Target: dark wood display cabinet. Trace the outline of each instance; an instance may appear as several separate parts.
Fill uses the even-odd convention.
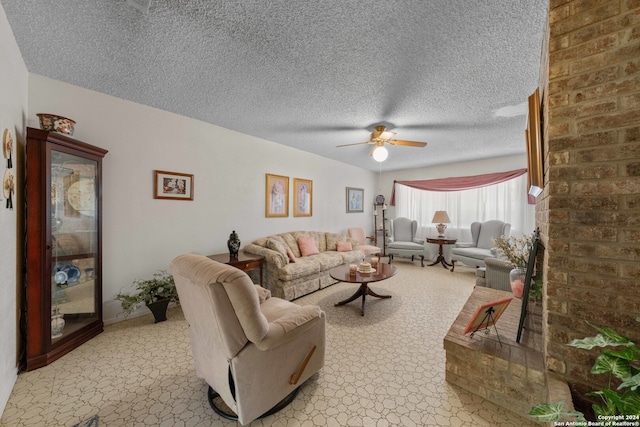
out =
[[[49,364],[103,331],[102,304],[101,228],[102,222],[101,178],[103,158],[107,151],[59,133],[27,128],[26,158],[26,274],[23,310],[23,327],[26,352],[23,368],[29,371]]]

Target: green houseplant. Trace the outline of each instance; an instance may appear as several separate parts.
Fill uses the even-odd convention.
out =
[[[166,312],[169,302],[179,302],[178,296],[173,277],[166,271],[162,270],[153,274],[153,279],[141,280],[138,279],[133,282],[135,286],[136,293],[132,294],[118,293],[115,299],[121,301],[121,305],[125,316],[129,315],[140,306],[144,304],[154,313],[155,323],[166,320]]]
[[[596,336],[573,340],[568,345],[578,348],[589,350],[598,347],[615,347],[623,349],[604,349],[596,359],[590,373],[595,374],[609,374],[609,386],[586,394],[586,395],[601,398],[601,403],[593,404],[592,408],[598,419],[611,419],[607,416],[640,414],[640,347],[634,342],[609,328],[601,328],[586,322],[599,332]],[[576,417],[576,421],[585,421],[584,415],[580,412],[564,412],[564,402],[559,402],[537,404],[528,414],[540,422],[554,422],[566,417]],[[614,381],[619,385],[614,390],[612,385]],[[636,317],[636,321],[640,322],[640,317]]]

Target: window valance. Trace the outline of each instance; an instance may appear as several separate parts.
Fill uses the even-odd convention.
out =
[[[392,190],[390,205],[395,206],[395,184],[401,184],[413,188],[431,191],[459,191],[478,188],[499,183],[513,179],[527,173],[527,168],[510,171],[471,176],[455,177],[425,180],[399,181],[395,181]]]

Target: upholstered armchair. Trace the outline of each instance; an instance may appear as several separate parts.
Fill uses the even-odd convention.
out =
[[[493,240],[502,236],[509,237],[510,231],[510,224],[504,222],[499,220],[491,220],[483,223],[475,222],[471,224],[471,228],[472,242],[456,243],[451,251],[452,265],[451,271],[454,271],[456,261],[469,266],[484,267],[485,265],[484,259],[488,257],[496,257],[497,253]]]
[[[301,306],[279,298],[271,297],[269,291],[254,284],[246,273],[234,267],[214,261],[201,255],[188,254],[177,257],[171,266],[180,301],[189,329],[191,345],[197,375],[209,384],[209,401],[215,411],[226,418],[236,419],[242,424],[246,424],[266,414],[285,399],[287,404],[292,400],[301,384],[323,367],[325,352],[325,313],[317,306]]]
[[[417,226],[417,221],[402,217],[390,220],[389,238],[386,252],[389,257],[389,265],[393,259],[394,255],[410,257],[413,261],[415,256],[420,256],[421,260],[421,266],[424,267],[424,259],[427,252],[424,240],[416,238]]]
[[[499,258],[488,257],[484,259],[485,267],[476,269],[476,286],[482,286],[498,290],[511,291],[509,276],[510,271],[514,268],[510,262]]]
[[[381,249],[374,245],[368,245],[366,241],[367,239],[365,232],[363,228],[349,228],[348,231],[349,238],[357,241],[358,245],[357,249],[364,251],[365,255],[376,255],[381,253]]]

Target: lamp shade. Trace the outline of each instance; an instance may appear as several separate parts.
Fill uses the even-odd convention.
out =
[[[383,146],[378,146],[373,150],[372,155],[375,161],[382,162],[387,159],[388,155],[388,150]]]
[[[446,211],[436,211],[432,220],[432,223],[449,223],[451,222]]]

